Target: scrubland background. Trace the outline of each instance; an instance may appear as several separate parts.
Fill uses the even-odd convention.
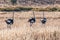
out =
[[[13,17],[13,13],[12,15],[13,12],[0,12],[0,40],[60,40],[60,12],[44,12],[45,14],[45,18],[46,16],[47,20],[46,24],[43,25],[41,22],[41,20],[43,16],[43,12],[35,11],[34,11],[36,19],[36,23],[34,23],[31,27],[30,24],[28,21],[31,17],[35,17],[33,15],[33,11],[22,11],[20,12],[14,12],[14,24],[12,26],[11,24],[11,29],[9,28],[7,28],[7,23],[6,25],[5,20],[9,19],[7,18],[12,18]]]
[[[5,12],[7,11],[4,12],[0,11],[0,40],[60,40],[60,12],[55,11],[57,12],[53,11],[55,12],[44,12],[45,16],[47,19],[47,20],[46,24],[42,24],[41,21],[41,20],[43,16],[43,12],[41,11],[42,12],[36,11],[34,11],[36,19],[36,21],[31,27],[30,24],[28,21],[31,17],[35,17],[33,15],[33,11],[26,11],[14,12],[14,24],[10,26],[11,28],[12,29],[8,28],[8,27],[5,21],[6,20],[9,18],[12,18],[13,16],[13,12]],[[49,7],[47,8],[52,7],[56,7],[60,8],[60,0],[18,0],[16,5],[13,6],[11,2],[9,1],[11,0],[0,0],[0,9],[3,8],[7,8],[20,7],[25,7],[38,8],[44,8]]]

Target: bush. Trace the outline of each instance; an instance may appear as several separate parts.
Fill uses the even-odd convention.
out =
[[[11,0],[11,2],[13,5],[16,4],[17,0]]]
[[[34,8],[27,8],[22,7],[18,8],[22,11],[22,10],[25,11],[29,11],[33,9]]]
[[[58,9],[54,7],[55,8],[51,8],[50,11],[57,11]]]
[[[10,8],[6,8],[1,11],[10,11],[14,10]]]
[[[28,11],[32,10],[37,11],[60,11],[60,8],[55,8],[57,7],[52,8],[48,7],[49,8],[33,8],[21,7],[17,7],[15,8],[0,8],[1,11]]]

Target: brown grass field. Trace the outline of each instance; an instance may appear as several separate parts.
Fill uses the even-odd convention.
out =
[[[39,11],[36,12],[35,10],[36,23],[34,23],[30,28],[30,23],[28,21],[29,18],[33,17],[33,12],[31,11],[24,11],[26,12],[22,11],[20,12],[15,12],[14,17],[14,23],[15,24],[11,25],[11,29],[7,28],[7,24],[5,22],[6,19],[11,18],[12,18],[13,15],[11,14],[14,12],[0,12],[0,40],[60,40],[60,12],[45,12],[44,11],[45,15],[45,18],[46,16],[47,20],[46,24],[43,25],[40,20],[41,20],[42,16],[43,18],[43,13],[42,15],[43,12],[38,12]]]

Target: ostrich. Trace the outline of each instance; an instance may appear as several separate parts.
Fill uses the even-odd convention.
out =
[[[33,10],[33,16],[35,17],[32,17],[27,21],[30,22],[30,26],[32,26],[32,24],[36,22],[36,20],[35,15]]]
[[[7,25],[7,27],[11,28],[11,26],[14,22],[14,11],[13,9],[13,13],[12,16],[13,14],[12,19],[10,18],[6,20],[5,21]],[[12,5],[15,5],[17,1],[18,0],[11,0]]]
[[[43,10],[43,19],[41,20],[42,24],[45,24],[47,20],[44,16],[45,15]]]

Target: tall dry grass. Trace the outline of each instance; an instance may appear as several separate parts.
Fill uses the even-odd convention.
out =
[[[40,22],[40,18],[39,18],[39,20],[37,19],[37,22],[35,24],[33,24],[31,28],[29,27],[29,23],[27,23],[27,20],[24,21],[23,20],[19,19],[21,17],[21,18],[25,18],[25,17],[30,18],[30,15],[32,15],[32,12],[30,11],[30,12],[17,12],[15,14],[16,19],[15,19],[15,25],[14,26],[12,25],[12,28],[11,29],[7,29],[5,24],[6,24],[5,21],[4,21],[5,19],[3,20],[3,18],[0,18],[0,28],[2,29],[0,30],[0,40],[60,40],[60,24],[59,24],[60,22],[59,21],[60,21],[59,17],[60,17],[60,12],[55,12],[53,13],[53,12],[45,12],[46,17],[48,18],[49,16],[51,19],[48,19],[48,20],[45,26],[40,24],[41,22]],[[42,17],[42,14],[43,12],[35,12],[36,13],[36,17]],[[7,15],[4,14],[4,15],[2,15],[0,14],[1,17],[7,17],[7,16],[10,18],[10,16],[13,14],[11,13],[9,17],[8,12]],[[53,18],[57,18],[57,19],[53,19]],[[24,13],[26,13],[27,15],[24,14]],[[27,13],[29,13],[29,14],[27,14]],[[25,15],[23,16],[23,14]],[[4,27],[2,25],[4,25]],[[16,27],[15,29],[14,27]],[[3,28],[5,28],[4,30]],[[27,16],[27,15],[29,15]],[[26,22],[24,23],[24,22]],[[25,26],[25,25],[27,25]],[[39,14],[38,14],[39,13]],[[22,17],[23,16],[23,17]],[[3,21],[3,22],[2,22]],[[2,22],[2,23],[1,22]],[[38,23],[37,23],[38,22]],[[4,24],[3,23],[4,23]]]
[[[11,28],[13,29],[8,29],[0,30],[0,40],[60,40],[60,32],[58,31],[52,31],[54,32],[48,31],[43,32],[37,31],[31,31],[31,29],[27,30],[28,29],[16,28]],[[42,31],[43,31],[43,30],[42,29]]]

